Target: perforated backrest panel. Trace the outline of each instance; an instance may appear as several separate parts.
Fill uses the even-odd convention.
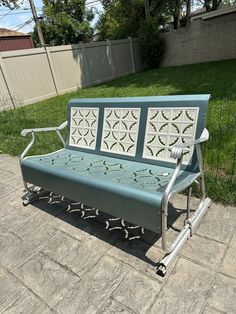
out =
[[[75,107],[71,107],[70,126],[69,145],[80,148],[85,148],[94,150],[96,146],[97,135],[98,117],[99,108],[93,108],[89,107],[83,108]]]
[[[145,158],[157,160],[168,161],[172,162],[173,160],[170,156],[171,148],[175,145],[185,143],[195,138],[198,116],[199,108],[197,107],[188,108],[184,107],[176,108],[169,108],[165,107],[161,108],[155,107],[157,108],[149,108],[146,126],[145,137],[145,143],[143,151],[143,157]],[[187,165],[193,154],[193,147],[189,147],[185,153],[183,159],[183,163]]]
[[[136,152],[138,132],[139,128],[140,114],[141,108],[104,108],[104,117],[102,137],[101,147],[101,151],[120,154],[125,155],[135,156]]]
[[[162,166],[175,167],[176,161],[170,157],[171,148],[175,145],[188,142],[190,140],[200,137],[205,125],[205,118],[209,95],[190,95],[186,96],[170,96],[142,97],[95,99],[79,99],[71,100],[69,106],[69,118],[67,144],[67,148],[103,155],[138,161],[153,164],[158,164]],[[193,147],[189,147],[186,152],[183,159],[183,163],[186,169],[197,171],[196,154]]]

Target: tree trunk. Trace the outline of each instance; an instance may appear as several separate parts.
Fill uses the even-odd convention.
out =
[[[186,25],[189,25],[190,24],[191,14],[191,0],[187,0],[186,3]]]
[[[138,28],[138,23],[136,14],[136,10],[135,1],[137,0],[131,0],[131,36],[137,36]]]
[[[205,0],[205,5],[207,13],[208,12],[214,11],[218,9],[222,2],[222,0]]]
[[[218,9],[222,1],[223,0],[213,0],[212,5],[212,11],[213,11]]]
[[[180,1],[182,0],[175,0],[174,16],[174,29],[178,29],[180,25]]]
[[[144,0],[145,9],[146,21],[148,23],[150,23],[150,9],[149,0]]]
[[[210,0],[205,0],[205,7],[207,12],[210,12],[211,10],[212,9],[210,4]]]

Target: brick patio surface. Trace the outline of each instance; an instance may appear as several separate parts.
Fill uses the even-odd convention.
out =
[[[124,240],[124,232],[120,230],[108,231],[101,222],[88,218],[79,212],[68,211],[63,204],[54,199],[45,198],[24,207],[21,200],[23,189],[18,159],[7,155],[0,155],[0,313],[39,313],[88,314],[99,313],[148,313],[153,314],[172,313],[202,313],[206,314],[227,313],[236,313],[236,208],[213,203],[197,231],[187,242],[169,269],[165,278],[156,275],[156,264],[163,256],[158,236],[147,230],[140,240]],[[174,238],[183,222],[183,208],[185,208],[185,198],[179,195],[174,201],[175,208],[171,226],[168,232],[170,240]]]

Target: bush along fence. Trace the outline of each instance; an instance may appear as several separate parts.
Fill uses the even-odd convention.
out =
[[[141,62],[139,42],[137,38],[130,38],[126,39],[91,43],[81,43],[77,45],[68,45],[42,48],[38,48],[4,52],[0,53],[0,109],[4,107],[16,107],[20,104],[27,104],[32,103],[54,96],[79,89],[80,88],[95,85],[122,76],[140,71],[142,67]]]

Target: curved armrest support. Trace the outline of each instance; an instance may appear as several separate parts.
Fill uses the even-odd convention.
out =
[[[171,151],[171,157],[176,159],[180,158],[183,154],[187,147],[199,144],[208,140],[209,138],[209,133],[207,129],[205,127],[204,129],[200,137],[200,138],[181,144],[174,146]]]
[[[67,126],[67,120],[57,127],[38,128],[30,129],[25,129],[22,131],[21,132],[21,136],[25,136],[24,137],[29,134],[31,134],[32,137],[30,142],[27,146],[23,152],[20,157],[20,162],[24,159],[25,155],[26,155],[33,145],[35,140],[35,133],[42,132],[46,132],[55,131],[60,139],[64,147],[65,147],[65,142],[60,132],[60,130],[61,130]]]
[[[172,252],[175,247],[176,246],[181,235],[178,237],[170,247],[167,247],[166,236],[167,221],[168,213],[168,204],[171,193],[172,188],[178,176],[181,166],[184,151],[187,147],[195,145],[197,146],[197,153],[200,172],[203,173],[202,159],[201,154],[201,148],[199,144],[208,140],[209,138],[209,133],[207,129],[204,129],[201,135],[198,139],[181,144],[173,147],[171,153],[171,157],[177,159],[177,163],[176,167],[168,184],[164,192],[162,200],[162,249],[168,253]],[[203,178],[201,183],[203,195],[202,202],[205,198],[205,192],[204,181]]]
[[[163,250],[167,253],[169,253],[173,250],[174,246],[172,245],[171,247],[167,247],[166,234],[167,225],[168,211],[168,205],[169,199],[171,195],[171,190],[178,176],[179,172],[181,168],[182,159],[183,155],[182,155],[178,158],[176,167],[166,188],[163,195],[162,200],[162,246]]]

